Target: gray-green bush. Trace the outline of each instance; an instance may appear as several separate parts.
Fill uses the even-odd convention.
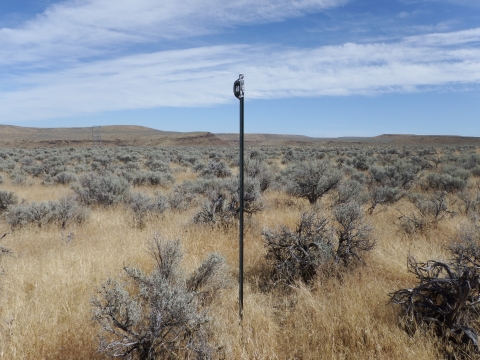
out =
[[[143,273],[140,269],[125,267],[123,280],[107,279],[91,302],[94,310],[93,320],[101,327],[99,351],[107,356],[146,359],[168,359],[189,358],[208,359],[214,354],[214,347],[209,343],[210,331],[209,326],[210,320],[208,307],[219,291],[227,285],[227,279],[224,258],[217,254],[211,254],[192,274],[186,274],[181,267],[182,254],[179,241],[166,240],[155,234],[150,244],[150,253],[155,262],[154,270],[150,273]]]
[[[8,224],[15,230],[30,224],[34,224],[40,227],[50,224],[55,224],[64,230],[67,225],[72,223],[79,224],[83,223],[88,217],[89,213],[87,209],[80,205],[74,196],[66,196],[61,198],[58,202],[54,201],[42,202],[23,203],[16,205],[10,205],[5,212],[5,217]]]
[[[172,186],[175,181],[174,177],[171,173],[167,172],[159,171],[149,171],[147,172],[140,172],[136,174],[132,177],[132,182],[134,186],[142,186],[142,185],[155,187],[159,186],[165,188]]]
[[[233,174],[232,173],[230,169],[226,163],[222,161],[210,160],[212,161],[209,161],[206,167],[201,171],[201,175],[204,176],[214,176],[220,178],[224,178],[229,177]]]
[[[60,184],[67,185],[74,182],[78,180],[76,174],[71,172],[66,171],[64,172],[59,173],[53,177],[53,181]]]
[[[438,173],[431,173],[426,176],[425,180],[421,186],[426,190],[430,189],[450,192],[454,192],[463,190],[467,185],[467,180],[461,177],[453,176],[449,174],[445,173],[440,174]]]
[[[18,203],[18,196],[14,193],[10,191],[8,191],[0,190],[0,214],[7,210],[8,206],[15,205]]]
[[[159,195],[153,198],[143,193],[138,192],[130,195],[126,205],[131,211],[133,215],[134,226],[136,227],[143,228],[148,217],[161,214],[168,208],[168,201],[165,196]]]
[[[347,267],[359,262],[364,264],[364,256],[375,247],[375,242],[373,239],[373,227],[365,221],[363,210],[360,205],[355,201],[341,204],[334,208],[334,217],[337,223],[337,229],[336,229],[338,245],[336,251],[336,261],[341,263]]]
[[[342,177],[341,172],[333,168],[329,163],[322,161],[309,161],[293,165],[285,171],[288,181],[286,188],[287,191],[290,195],[307,199],[312,204],[316,203],[319,198],[320,198],[338,185]]]
[[[81,202],[86,205],[97,205],[110,206],[121,202],[128,198],[129,190],[129,183],[124,179],[112,174],[106,175],[100,175],[93,173],[81,176],[78,184],[74,184],[73,189],[78,195]]]

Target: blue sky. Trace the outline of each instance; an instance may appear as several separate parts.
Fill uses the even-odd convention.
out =
[[[238,132],[238,100],[232,95],[232,86],[239,73],[245,73],[245,132],[251,133],[299,134],[318,137],[371,136],[388,133],[480,136],[480,0],[208,0],[75,0],[63,1],[41,0],[5,0],[0,3],[0,123],[23,126],[46,127],[67,127],[120,124],[139,125],[170,131]]]

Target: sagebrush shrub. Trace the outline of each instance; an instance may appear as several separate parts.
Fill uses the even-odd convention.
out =
[[[0,190],[0,214],[7,210],[8,206],[12,205],[16,205],[18,202],[18,197],[14,192],[8,191]]]
[[[404,193],[400,188],[385,186],[380,186],[374,188],[371,192],[371,198],[372,204],[369,211],[373,211],[377,205],[382,204],[392,204],[401,199]]]
[[[445,164],[442,169],[442,173],[451,175],[451,176],[465,180],[469,180],[468,179],[472,173],[468,170],[460,168],[459,167],[452,164]]]
[[[165,161],[157,160],[150,160],[145,163],[149,170],[156,172],[171,172],[169,164],[164,162]]]
[[[336,232],[338,245],[336,251],[336,259],[346,266],[352,265],[358,262],[364,263],[364,256],[375,247],[375,242],[373,239],[373,227],[365,221],[363,210],[358,202],[352,201],[352,202],[340,204],[334,208],[334,217],[338,224]]]
[[[48,210],[45,204],[41,203],[34,202],[30,204],[22,203],[17,205],[9,206],[5,214],[6,221],[10,225],[12,229],[16,229],[35,222],[40,226],[45,222],[46,217]]]
[[[193,218],[193,222],[213,225],[220,225],[227,227],[231,225],[235,219],[238,219],[240,208],[240,201],[239,178],[230,179],[224,183],[220,190],[210,192],[208,199],[203,203],[201,211]],[[243,198],[244,204],[244,214],[251,215],[263,210],[263,204],[261,196],[260,186],[257,180],[249,178],[244,178],[244,194]]]
[[[213,176],[221,178],[231,177],[232,173],[230,169],[226,163],[222,161],[210,160],[212,161],[209,161],[206,167],[201,171],[201,175],[204,176]]]
[[[13,183],[17,185],[25,185],[27,182],[27,178],[26,173],[22,170],[15,170],[10,173],[10,178]]]
[[[128,197],[129,191],[129,185],[126,180],[115,175],[99,175],[91,172],[90,174],[84,175],[79,178],[79,184],[73,185],[73,190],[77,193],[81,202],[87,205],[97,205],[110,206],[122,202]]]
[[[43,174],[44,174],[45,170],[44,166],[42,165],[32,165],[30,166],[22,166],[22,170],[31,175],[34,177],[38,177]]]
[[[480,155],[471,153],[469,154],[461,155],[458,161],[464,169],[471,170],[475,168],[476,167],[480,166]]]
[[[372,166],[369,170],[372,182],[384,187],[399,187],[407,189],[412,185],[417,175],[419,168],[412,164],[403,162],[396,162],[394,166],[388,166],[384,167],[380,166]]]
[[[171,186],[175,182],[175,178],[172,174],[168,172],[156,171],[150,171],[148,172],[139,172],[132,178],[132,182],[134,186],[140,186],[144,185],[156,187],[158,186],[160,187],[167,188]]]
[[[194,200],[195,196],[192,194],[186,193],[182,193],[178,188],[168,194],[167,196],[169,207],[171,210],[176,211],[182,211],[187,210],[190,205]]]
[[[294,231],[284,226],[273,230],[267,229],[263,230],[264,242],[267,251],[266,260],[274,268],[274,281],[285,281],[290,284],[296,280],[308,282],[314,278],[320,266],[326,263],[334,258],[334,242],[332,230],[327,227],[328,222],[326,218],[318,216],[313,213],[303,213]]]
[[[460,201],[460,205],[459,207],[465,215],[474,215],[480,213],[480,190],[471,188],[467,188],[457,193],[457,196]]]
[[[208,306],[220,290],[226,286],[227,280],[224,257],[212,253],[192,274],[186,274],[181,267],[182,254],[179,241],[166,240],[155,234],[149,248],[155,263],[153,271],[149,274],[135,268],[124,267],[125,272],[123,280],[108,279],[92,300],[94,311],[93,320],[101,326],[99,352],[114,357],[133,357],[141,359],[166,359],[191,358],[206,359],[212,356],[214,349],[208,341],[210,336]]]
[[[50,207],[53,214],[51,220],[58,225],[64,230],[70,223],[80,224],[87,220],[89,214],[89,210],[83,206],[78,203],[76,196],[67,195],[60,198],[57,202],[53,201],[49,202]]]
[[[248,177],[244,177],[244,213],[251,215],[260,211],[263,210],[264,206],[262,199],[262,196],[260,188],[260,183],[258,179]],[[225,189],[230,200],[230,206],[233,210],[235,214],[235,218],[239,214],[240,198],[240,181],[238,176],[232,179],[228,179],[225,185]]]
[[[290,195],[308,199],[310,204],[314,204],[320,198],[338,185],[342,177],[341,172],[335,169],[328,162],[313,161],[298,163],[287,169],[286,174],[288,183],[286,190]]]
[[[364,193],[365,188],[362,184],[355,180],[349,180],[341,182],[337,189],[337,190],[333,197],[334,199],[334,203],[337,204],[346,203],[355,200],[363,204],[366,200],[366,196]]]
[[[55,185],[55,183],[53,179],[50,175],[46,175],[43,179],[41,183],[43,184],[41,185],[50,186]]]
[[[426,195],[418,193],[413,193],[408,196],[410,200],[417,210],[406,214],[400,213],[401,215],[398,219],[398,225],[406,234],[411,234],[424,231],[429,228],[438,224],[438,222],[448,216],[454,216],[454,212],[449,209],[449,203],[446,192],[439,191],[433,194]]]
[[[369,163],[373,162],[363,154],[353,158],[351,161],[351,165],[357,169],[357,170],[364,171],[368,170],[369,167]]]
[[[8,224],[14,229],[20,228],[30,224],[35,224],[40,227],[50,224],[55,224],[64,229],[68,224],[73,223],[81,224],[88,218],[88,211],[78,203],[75,197],[71,196],[66,196],[61,198],[58,202],[53,201],[43,202],[22,203],[17,205],[10,205],[5,212],[5,217]]]
[[[142,228],[145,224],[146,219],[150,216],[157,215],[163,213],[168,207],[168,201],[165,196],[159,195],[157,197],[153,198],[143,193],[134,193],[130,195],[128,200],[126,204],[133,214],[134,226]]]
[[[234,219],[235,215],[235,210],[224,196],[223,194],[214,193],[203,203],[200,211],[194,217],[192,222],[200,224],[216,225],[220,225],[224,227],[227,227],[231,225]]]
[[[53,177],[53,181],[60,184],[67,185],[74,182],[78,179],[75,173],[74,173],[66,171],[64,172],[59,173]]]
[[[463,178],[454,176],[444,173],[441,174],[437,173],[431,173],[427,175],[425,180],[422,185],[423,189],[427,190],[430,189],[451,192],[461,191],[465,188],[467,184],[467,180]]]
[[[259,159],[261,155],[255,155],[257,153],[251,152],[251,157],[253,153],[254,157],[247,158],[245,162],[245,175],[250,178],[255,179],[258,181],[260,187],[260,191],[263,192],[267,190],[271,185],[274,179],[274,174],[269,169],[265,163]]]

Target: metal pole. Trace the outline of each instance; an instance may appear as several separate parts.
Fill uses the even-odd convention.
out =
[[[240,168],[240,190],[239,188],[240,196],[240,202],[239,225],[239,312],[240,322],[243,318],[243,266],[244,256],[243,252],[244,218],[244,96],[240,100]]]
[[[244,75],[240,73],[238,80],[235,81],[233,90],[235,95],[240,101],[240,136],[239,143],[240,147],[239,164],[239,238],[239,313],[240,323],[243,319],[243,273],[244,251],[243,253],[244,243],[243,239],[244,231]]]

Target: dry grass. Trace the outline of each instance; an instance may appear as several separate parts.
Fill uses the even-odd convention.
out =
[[[399,214],[394,207],[377,209],[367,218],[375,227],[377,247],[370,256],[367,266],[358,268],[339,279],[318,278],[311,289],[299,284],[292,287],[290,292],[262,291],[259,283],[266,274],[261,231],[263,227],[273,227],[282,224],[293,227],[301,212],[309,207],[306,201],[295,199],[281,193],[270,192],[265,196],[266,209],[248,221],[245,237],[245,304],[243,325],[238,324],[237,287],[225,290],[212,306],[214,340],[219,347],[218,357],[236,359],[439,359],[435,337],[420,334],[410,337],[398,325],[397,310],[388,304],[388,293],[414,281],[406,272],[406,257],[409,252],[421,259],[445,257],[444,248],[457,226],[459,218],[443,222],[429,233],[405,237],[393,223]],[[191,221],[196,209],[181,213],[168,212],[157,218],[149,220],[144,229],[133,228],[130,214],[120,207],[107,209],[101,208],[93,209],[89,220],[84,225],[69,229],[63,235],[57,227],[42,228],[32,227],[19,230],[5,237],[0,243],[15,253],[0,259],[4,274],[0,279],[0,357],[4,359],[81,359],[102,358],[96,351],[98,330],[91,321],[90,297],[108,277],[119,277],[125,264],[147,269],[153,265],[146,251],[146,242],[154,230],[169,238],[180,238],[185,252],[185,267],[190,271],[210,252],[216,251],[225,255],[234,277],[238,275],[237,231],[235,227],[226,230],[194,225]],[[29,201],[53,200],[69,192],[68,187],[45,187],[35,183],[30,186],[1,185],[3,189],[10,190]],[[10,230],[3,220],[0,224],[0,234]],[[67,244],[64,237],[71,230],[75,238]],[[192,178],[192,173],[181,173],[183,179]],[[401,208],[405,202],[395,206]]]

